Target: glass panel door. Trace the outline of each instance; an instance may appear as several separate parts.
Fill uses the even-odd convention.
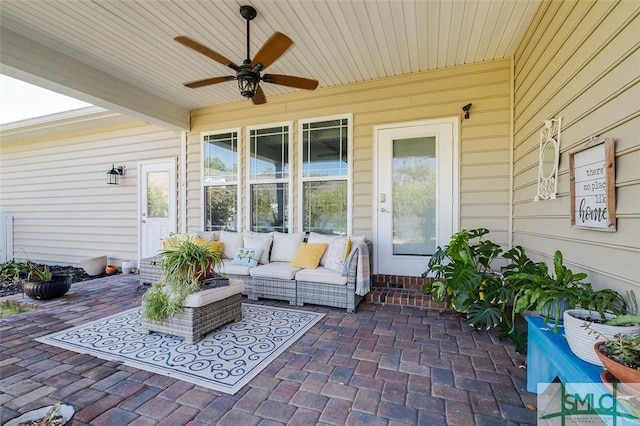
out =
[[[447,243],[457,224],[457,128],[457,119],[440,119],[376,127],[375,133],[376,176],[375,185],[376,195],[374,221],[374,273],[408,276],[420,276],[427,268],[428,262],[436,247]]]
[[[393,140],[392,175],[392,189],[393,211],[392,215],[393,239],[393,255],[399,255],[420,256],[431,255],[435,249],[436,233],[435,189],[436,183],[437,164],[435,148],[436,140],[435,136]]]

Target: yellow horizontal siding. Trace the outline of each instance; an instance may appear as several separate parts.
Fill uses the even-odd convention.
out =
[[[640,3],[631,1],[614,2],[605,0],[589,2],[543,2],[515,56],[514,111],[513,243],[523,246],[540,260],[549,262],[556,249],[562,250],[567,264],[575,270],[586,271],[596,288],[610,287],[620,290],[640,290],[640,278],[637,265],[640,258],[640,171],[640,95],[640,78],[638,74],[640,59]],[[616,149],[616,211],[618,230],[615,234],[570,227],[570,201],[569,154],[585,147],[590,137],[614,137]],[[562,116],[561,152],[559,168],[558,199],[532,202],[537,190],[539,135],[543,119]]]
[[[136,259],[138,250],[137,233],[138,184],[137,165],[138,161],[179,156],[179,135],[145,123],[130,121],[127,123],[73,132],[67,132],[12,141],[2,142],[0,160],[0,202],[2,210],[14,216],[14,256],[18,259],[28,258],[53,263],[78,265],[83,258],[106,254],[111,262]],[[113,164],[125,166],[126,175],[120,178],[120,186],[106,185],[106,173]]]

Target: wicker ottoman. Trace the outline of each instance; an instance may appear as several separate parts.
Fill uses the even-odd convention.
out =
[[[192,344],[198,342],[208,333],[230,322],[240,321],[242,317],[241,300],[245,285],[241,280],[230,280],[228,286],[205,290],[189,295],[185,301],[185,306],[182,312],[174,317],[159,323],[142,318],[142,328],[149,333],[158,332],[183,337],[186,343]]]
[[[140,260],[139,275],[140,283],[141,285],[148,284],[152,284],[161,280],[162,276],[162,272],[160,267],[160,263],[163,256],[157,255],[152,257],[146,258]]]

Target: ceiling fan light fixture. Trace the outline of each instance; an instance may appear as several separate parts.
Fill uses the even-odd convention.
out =
[[[240,91],[242,96],[249,99],[254,96],[258,87],[260,80],[260,75],[248,69],[241,69],[237,73],[236,77]]]
[[[246,40],[246,58],[240,66],[225,57],[202,44],[186,36],[175,36],[175,41],[235,71],[235,76],[216,77],[183,83],[186,87],[194,89],[233,80],[237,80],[241,95],[257,105],[266,103],[266,98],[263,89],[258,85],[262,81],[289,87],[311,90],[317,89],[318,81],[306,78],[279,74],[267,74],[263,77],[261,73],[266,71],[268,67],[288,50],[294,43],[289,37],[282,33],[276,32],[266,41],[252,59],[250,53],[250,23],[257,15],[257,11],[251,5],[245,5],[240,7],[240,13],[247,23]]]

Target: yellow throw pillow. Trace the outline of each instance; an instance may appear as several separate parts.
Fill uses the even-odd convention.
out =
[[[298,248],[294,257],[290,262],[290,266],[294,267],[303,268],[316,269],[327,247],[327,243],[317,243],[313,244],[305,243],[301,243]]]
[[[164,250],[171,250],[177,248],[180,244],[188,239],[186,235],[182,234],[174,234],[167,238],[162,240],[163,251]]]
[[[210,252],[222,253],[224,245],[222,242],[214,240],[205,240],[200,237],[196,236],[193,240],[194,244],[202,247],[206,247]]]

